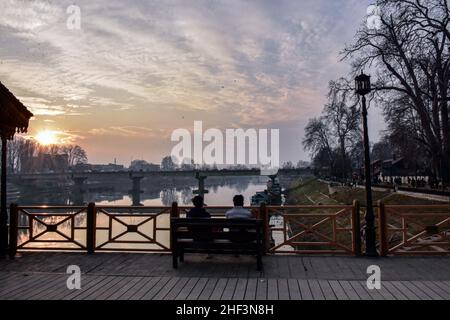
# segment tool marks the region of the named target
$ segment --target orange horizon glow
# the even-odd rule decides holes
[[[34,138],[35,138],[40,145],[46,146],[51,145],[58,144],[60,143],[57,138],[57,132],[49,130],[45,130],[38,132]]]

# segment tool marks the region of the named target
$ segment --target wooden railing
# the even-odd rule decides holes
[[[390,255],[445,255],[450,254],[450,205],[387,205],[379,203],[378,221],[379,223],[379,248],[381,256]]]
[[[331,206],[285,206],[275,207],[271,206],[261,210],[267,214],[270,219],[264,219],[276,224],[268,227],[266,237],[269,241],[266,242],[268,252],[274,254],[278,253],[289,254],[337,254],[360,255],[361,251],[361,242],[359,222],[359,207],[357,201],[351,206],[345,206],[341,205]]]
[[[125,251],[170,252],[170,216],[184,216],[191,207],[179,206],[175,203],[172,207],[98,206],[92,203],[85,207],[65,206],[23,206],[11,205],[10,241],[11,255],[15,255],[17,250],[77,250],[92,253],[98,251]],[[263,206],[249,208],[254,216],[263,220],[265,233],[264,242],[267,253],[329,253],[358,254],[360,249],[358,232],[354,232],[356,211],[356,206]],[[208,211],[215,217],[223,216],[230,206],[208,206]],[[277,219],[282,219],[283,226],[270,226]]]
[[[184,216],[190,207],[178,206],[175,202],[172,207],[164,206],[147,207],[117,206],[99,206],[92,204],[85,206],[24,206],[10,205],[10,253],[13,257],[18,250],[53,250],[64,251],[74,250],[92,253],[99,251],[136,251],[169,253],[171,249],[170,242],[170,216]],[[360,224],[360,211],[358,203],[354,201],[353,205],[317,206],[262,206],[249,208],[255,217],[264,220],[264,243],[267,254],[335,254],[360,255],[362,246]],[[377,215],[378,225],[378,247],[381,255],[418,254],[450,254],[450,205],[422,206],[408,206],[386,205],[379,203]],[[211,206],[206,209],[215,217],[223,216],[231,207],[223,206]]]

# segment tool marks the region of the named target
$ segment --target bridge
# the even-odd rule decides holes
[[[74,171],[62,172],[38,173],[12,174],[9,177],[11,182],[19,184],[45,181],[62,180],[72,180],[76,191],[82,192],[86,181],[90,179],[99,179],[103,178],[116,179],[122,178],[123,179],[129,178],[132,182],[132,186],[130,192],[133,196],[133,204],[140,204],[140,195],[142,191],[141,186],[141,180],[145,178],[182,177],[192,177],[198,179],[198,188],[195,193],[203,196],[209,191],[205,189],[205,181],[208,177],[215,176],[229,177],[250,176],[270,176],[262,173],[260,169],[244,169],[240,170],[236,169],[218,169],[216,170],[194,170],[152,171],[90,171],[78,172]],[[298,176],[310,174],[313,172],[308,168],[300,169],[279,169],[276,176]]]
[[[132,177],[194,177],[198,176],[202,177],[213,176],[258,176],[263,175],[260,169],[243,169],[241,170],[229,169],[215,170],[192,170],[152,171],[87,171],[79,172],[75,171],[42,173],[27,173],[11,174],[9,175],[10,181],[40,180],[61,179],[72,179],[77,177],[94,178],[110,177],[113,178],[123,177],[121,178]],[[299,175],[310,174],[311,170],[308,168],[303,168],[299,169],[278,169],[278,175]]]

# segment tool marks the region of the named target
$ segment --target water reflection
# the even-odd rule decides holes
[[[70,186],[54,188],[41,188],[25,186],[17,186],[20,191],[20,196],[17,202],[23,205],[75,205],[80,206],[92,202],[101,205],[169,206],[175,201],[182,205],[190,205],[193,195],[193,190],[197,189],[197,182],[194,178],[178,177],[171,178],[143,179],[141,183],[141,191],[132,190],[132,182],[128,179],[110,181],[106,180],[87,181],[83,189],[75,189]],[[248,205],[252,195],[266,188],[267,177],[208,177],[204,186],[210,191],[205,196],[205,202],[209,205],[231,205],[233,194],[243,194]]]

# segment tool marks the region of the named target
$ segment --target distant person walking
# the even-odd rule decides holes
[[[195,196],[192,200],[194,207],[187,214],[187,218],[209,218],[211,217],[210,213],[205,210],[204,205],[204,200],[202,196]]]
[[[226,212],[226,218],[231,219],[250,219],[254,218],[250,210],[243,208],[244,204],[244,197],[241,195],[235,195],[233,198],[234,208]]]

